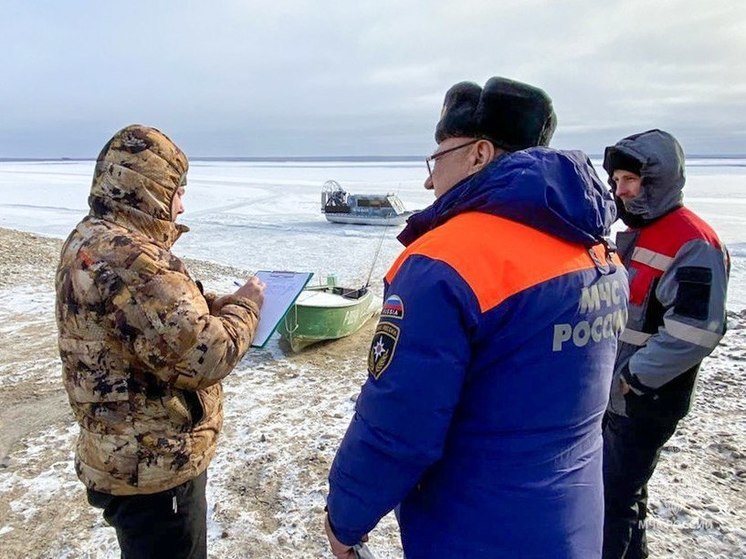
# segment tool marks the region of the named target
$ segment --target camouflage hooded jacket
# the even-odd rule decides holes
[[[90,213],[76,226],[64,245],[56,277],[56,313],[65,388],[80,428],[75,460],[77,473],[88,488],[116,495],[160,492],[188,481],[205,470],[213,457],[223,417],[221,381],[233,368],[248,349],[258,321],[258,308],[252,301],[233,295],[217,314],[211,314],[210,303],[170,249],[185,227],[175,223],[171,216],[172,201],[188,170],[187,157],[164,135],[153,128],[130,126],[117,133],[101,152],[96,165],[89,201]]]

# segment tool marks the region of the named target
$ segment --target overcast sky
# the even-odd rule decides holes
[[[552,96],[559,122],[552,146],[579,149],[596,154],[625,135],[655,127],[673,132],[689,154],[746,154],[746,2],[739,0],[453,0],[411,1],[401,0],[147,1],[111,2],[66,0],[0,1],[0,157],[95,157],[111,134],[133,121],[159,127],[192,156],[427,155],[435,146],[432,135],[446,89],[457,81],[468,80],[483,84],[490,76],[501,75],[540,86]]]

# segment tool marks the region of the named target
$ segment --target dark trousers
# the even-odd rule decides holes
[[[115,496],[88,489],[88,501],[92,506],[103,509],[103,516],[107,523],[116,529],[122,559],[207,559],[206,532],[206,471],[196,478],[167,491],[147,495]]]
[[[633,419],[607,412],[604,421],[603,439],[604,443],[603,467],[605,496],[603,559],[642,559],[648,557],[645,527],[647,512],[647,484],[655,469],[663,446],[675,431],[679,419],[667,418],[655,418]]]

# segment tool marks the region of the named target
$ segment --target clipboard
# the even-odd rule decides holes
[[[298,297],[313,276],[313,272],[271,271],[259,271],[254,275],[265,283],[264,300],[261,311],[260,320],[251,347],[263,348],[267,342]]]

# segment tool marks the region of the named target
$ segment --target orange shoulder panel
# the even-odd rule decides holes
[[[468,212],[459,215],[421,237],[404,250],[394,263],[386,276],[386,281],[390,284],[405,261],[411,256],[420,255],[446,263],[454,269],[472,289],[483,312],[493,308],[509,297],[526,289],[562,275],[596,267],[587,250],[582,246],[565,241],[523,224],[503,218],[479,212]],[[593,249],[600,263],[606,263],[605,252],[602,246],[597,245]],[[616,253],[612,258],[615,265],[622,266],[621,262]]]

